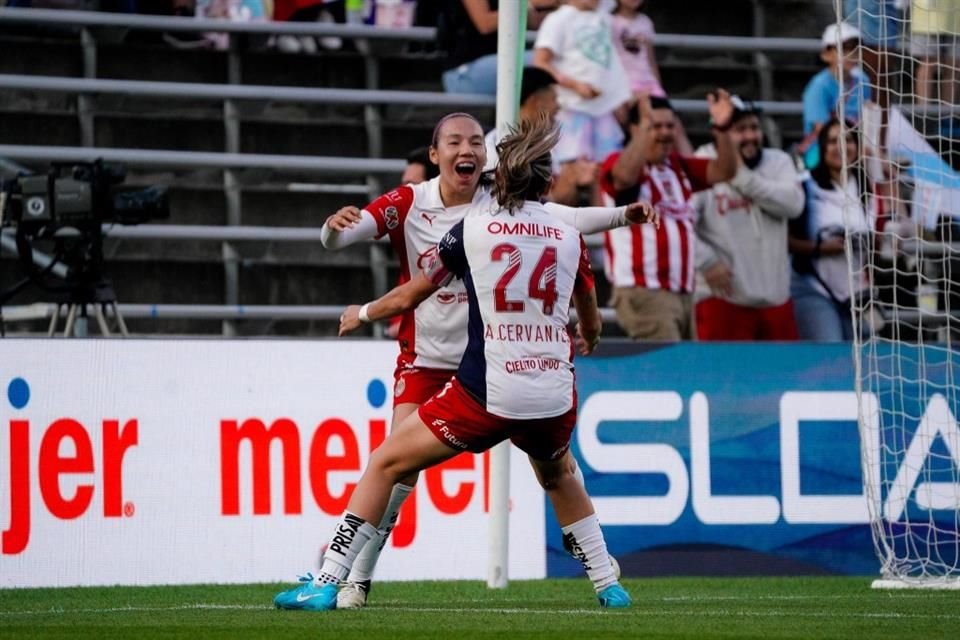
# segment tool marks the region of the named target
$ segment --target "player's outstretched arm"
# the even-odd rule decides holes
[[[339,210],[325,221],[321,231],[321,243],[326,249],[337,250],[355,243],[372,239],[378,235],[378,225],[373,215],[354,206],[346,206]]]
[[[649,203],[644,201],[639,201],[626,206],[616,207],[574,207],[548,202],[543,205],[551,215],[574,227],[584,235],[596,233],[632,224],[652,223],[659,227],[659,215]]]
[[[351,305],[346,308],[340,319],[339,337],[358,329],[362,324],[392,317],[414,308],[439,289],[439,285],[434,283],[421,271],[417,276],[405,283],[396,287],[380,298],[364,305]]]

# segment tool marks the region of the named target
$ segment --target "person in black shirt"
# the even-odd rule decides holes
[[[438,44],[446,54],[442,79],[444,90],[451,93],[496,94],[496,62],[498,15],[498,0],[450,0],[442,3],[438,15]],[[527,28],[537,28],[545,15],[559,6],[558,0],[531,0],[528,4]],[[527,65],[531,61],[528,53]]]

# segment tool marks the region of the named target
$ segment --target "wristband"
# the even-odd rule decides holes
[[[358,313],[358,317],[361,322],[365,323],[369,323],[370,319],[368,314],[369,308],[371,303],[367,303],[362,305]]]

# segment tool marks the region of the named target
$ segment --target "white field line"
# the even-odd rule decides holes
[[[837,600],[862,599],[865,595],[849,594],[817,595],[787,595],[741,596],[736,595],[722,596],[683,596],[663,596],[656,598],[644,598],[639,589],[633,589],[632,593],[634,598],[648,604],[658,602],[673,604],[688,602],[702,603],[740,601],[746,602],[763,601],[781,601],[786,602],[812,600]],[[927,601],[936,594],[940,594],[944,597],[953,600],[956,596],[949,592],[933,592],[927,591],[919,592],[886,592],[891,599],[922,599]],[[506,604],[514,601],[505,600],[472,598],[458,600],[470,604],[481,604],[496,605],[500,603]],[[374,605],[409,605],[410,599],[386,598],[377,598]],[[875,596],[884,592],[872,591],[863,591],[866,595]]]
[[[657,600],[671,603],[678,602],[713,602],[736,601],[779,601],[832,600],[862,599],[865,595],[851,594],[835,594],[831,595],[794,595],[740,596],[736,595],[722,596],[686,596],[682,595],[676,596],[663,596]],[[950,592],[944,591],[940,592],[922,591],[909,592],[897,591],[894,596],[892,592],[887,592],[898,599],[920,599],[929,600],[932,593],[941,593],[945,595]],[[879,593],[874,590],[873,594]],[[947,597],[955,598],[951,595]]]
[[[683,615],[692,615],[701,617],[778,618],[856,619],[909,619],[960,620],[960,614],[937,614],[882,612],[801,612],[778,610],[756,611],[720,609],[711,611],[685,611]],[[488,613],[529,615],[534,614],[550,615],[555,614],[581,616],[606,615],[625,615],[655,617],[675,614],[675,612],[635,607],[629,611],[611,612],[599,609],[550,609],[475,607],[437,607],[395,606],[379,607],[375,605],[369,609],[409,613]],[[163,607],[131,606],[123,607],[72,609],[54,608],[43,610],[15,611],[0,611],[0,617],[81,614],[100,614],[201,610],[273,610],[269,605],[230,605],[197,603]]]

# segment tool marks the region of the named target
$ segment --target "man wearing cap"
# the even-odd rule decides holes
[[[732,179],[695,194],[693,202],[698,213],[697,224],[695,311],[697,337],[702,340],[797,340],[798,336],[790,293],[790,269],[787,248],[788,220],[799,216],[803,210],[804,194],[799,176],[789,155],[778,149],[764,148],[759,109],[752,102],[734,99],[736,107],[729,132],[730,139],[737,153],[737,171]],[[708,144],[697,150],[696,156],[706,158],[716,157],[715,144]]]
[[[871,87],[859,66],[856,54],[860,41],[860,30],[845,22],[828,25],[822,34],[820,58],[827,66],[812,78],[803,91],[803,117],[805,137],[800,146],[807,168],[814,168],[819,158],[816,137],[821,126],[837,112],[842,99],[841,116],[855,122],[860,120],[863,103],[872,100]]]

